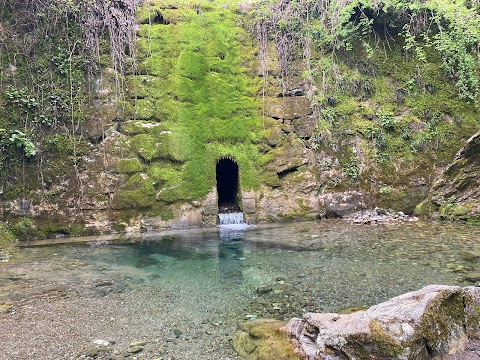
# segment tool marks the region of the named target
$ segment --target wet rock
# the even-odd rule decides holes
[[[294,348],[285,335],[279,329],[285,325],[284,322],[268,319],[258,319],[244,322],[239,325],[240,329],[233,335],[233,346],[235,350],[239,355],[247,360],[267,359],[284,360],[291,360],[300,359],[294,353]]]
[[[297,318],[291,319],[285,329],[296,345],[298,352],[308,359],[337,359],[350,360],[362,358],[366,352],[371,359],[405,359],[426,360],[442,357],[446,354],[451,354],[465,347],[470,338],[477,338],[480,334],[479,308],[480,304],[480,289],[473,287],[462,288],[453,286],[430,285],[420,290],[396,297],[384,303],[372,307],[365,311],[359,311],[348,315],[313,313],[306,313],[302,319]]]
[[[261,286],[256,288],[256,293],[262,295],[262,294],[266,294],[272,291],[273,289],[272,287],[268,286]]]
[[[464,276],[466,280],[474,282],[480,281],[480,272],[469,272],[464,275]]]
[[[86,352],[85,353],[84,355],[88,358],[95,358],[97,357],[99,353],[99,349],[95,348],[93,349],[92,349]]]
[[[409,216],[402,212],[396,212],[387,210],[380,208],[376,208],[372,210],[366,210],[354,213],[350,217],[351,221],[355,224],[378,224],[382,223],[387,224],[403,223],[408,222],[414,222],[418,221],[418,218],[413,216]]]
[[[129,344],[129,347],[134,347],[145,346],[148,342],[149,341],[139,340],[138,341],[134,341]]]
[[[462,259],[466,260],[467,261],[472,261],[477,259],[480,258],[480,253],[476,252],[464,251],[466,252],[462,252],[461,255]]]
[[[0,313],[7,313],[13,311],[15,307],[13,303],[11,302],[7,302],[3,303],[0,303]]]
[[[480,132],[478,132],[470,138],[465,145],[456,155],[453,161],[445,170],[434,182],[431,188],[429,197],[416,207],[416,213],[424,215],[431,215],[438,211],[440,217],[450,219],[476,222],[480,221]]]
[[[127,358],[127,357],[123,355],[113,354],[115,355],[111,355],[110,360],[126,360]]]
[[[141,346],[132,346],[134,347],[129,347],[127,350],[128,353],[131,354],[135,354],[140,352],[143,351],[143,347]]]
[[[105,347],[109,346],[111,343],[112,342],[105,340],[101,339],[97,339],[93,341],[94,344],[98,346]]]
[[[310,106],[310,101],[306,97],[300,96],[293,96],[295,97],[274,98],[270,98],[266,99],[265,104],[265,114],[270,117],[275,119],[290,120],[296,119],[308,116],[313,112]]]

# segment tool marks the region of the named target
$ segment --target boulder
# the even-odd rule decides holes
[[[420,290],[402,295],[363,311],[343,315],[333,314],[307,313],[301,319],[293,318],[284,329],[296,345],[297,351],[303,359],[315,360],[391,359],[414,360],[426,360],[438,358],[463,350],[470,339],[478,339],[480,335],[480,289],[475,287],[464,288],[453,286],[430,285]]]
[[[323,205],[326,216],[330,218],[340,217],[344,217],[365,208],[365,204],[364,197],[363,193],[355,191],[348,191],[350,192],[333,193],[325,194],[320,197],[319,201]]]

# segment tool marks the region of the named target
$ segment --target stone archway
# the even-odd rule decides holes
[[[233,158],[228,157],[219,159],[216,166],[216,176],[217,190],[218,208],[219,212],[231,212],[240,210],[239,197],[238,193],[239,191],[239,166]]]

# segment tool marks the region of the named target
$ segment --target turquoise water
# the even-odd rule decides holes
[[[0,303],[11,302],[15,303],[46,296],[63,301],[85,299],[95,305],[95,298],[105,306],[123,306],[135,312],[143,324],[130,329],[138,336],[160,322],[166,326],[181,328],[185,335],[193,325],[200,340],[204,336],[223,336],[227,344],[238,320],[265,317],[287,319],[311,311],[329,312],[373,305],[405,292],[415,290],[429,284],[473,285],[472,273],[480,271],[480,227],[456,224],[425,222],[386,226],[353,225],[339,221],[319,221],[304,223],[265,225],[243,231],[228,232],[216,229],[180,231],[166,235],[147,234],[138,239],[110,242],[93,241],[21,248],[8,263],[0,264]],[[179,359],[202,358],[198,355],[192,355],[174,339],[163,344],[166,352],[176,352]],[[172,335],[162,327],[165,339]],[[162,318],[152,323],[152,315]],[[201,355],[207,351],[199,348],[197,352]],[[111,329],[110,337],[117,334]]]
[[[336,221],[261,226],[243,231],[230,231],[218,229],[183,231],[168,235],[148,234],[139,239],[120,242],[90,242],[22,248],[10,263],[2,265],[0,277],[2,288],[10,287],[8,294],[0,290],[0,295],[5,302],[22,296],[22,288],[16,289],[9,276],[21,269],[21,273],[12,277],[19,285],[28,282],[34,291],[36,281],[61,284],[65,287],[74,286],[79,293],[88,296],[103,296],[110,293],[127,291],[136,287],[156,285],[180,286],[195,283],[194,287],[207,288],[210,296],[217,292],[221,296],[226,291],[263,298],[282,306],[274,306],[281,309],[262,309],[244,304],[245,312],[260,315],[287,317],[307,311],[333,311],[348,307],[367,306],[383,301],[393,296],[433,283],[464,285],[473,284],[463,278],[467,272],[480,271],[480,227],[440,223],[420,223],[385,226],[359,226]]]

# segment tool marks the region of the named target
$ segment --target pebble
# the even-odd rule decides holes
[[[99,339],[94,340],[93,342],[95,345],[105,347],[110,345],[111,344],[110,341]]]
[[[466,280],[474,282],[479,281],[480,281],[480,272],[470,272],[466,273],[465,276],[464,276]]]
[[[266,294],[272,291],[273,290],[272,287],[268,286],[262,286],[257,288],[256,289],[256,293],[259,294]]]
[[[149,341],[140,340],[136,340],[138,341],[134,341],[128,345],[130,346],[128,347],[138,347],[145,346],[148,342]]]
[[[109,358],[112,360],[126,360],[127,358],[123,355],[113,355]]]
[[[355,224],[364,224],[387,223],[415,222],[419,219],[413,216],[409,216],[402,212],[401,211],[396,213],[394,212],[379,208],[375,208],[374,210],[367,210],[356,213],[350,216],[351,221]]]
[[[180,337],[178,336],[182,335],[182,331],[180,329],[176,328],[173,330],[173,331],[175,335],[175,336]]]
[[[464,251],[466,252],[462,252],[461,255],[462,258],[467,261],[472,261],[477,259],[480,258],[480,253],[468,251]]]
[[[134,347],[129,347],[127,350],[127,352],[131,354],[135,354],[140,352],[143,351],[143,347],[141,346],[132,346]]]

